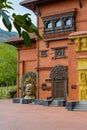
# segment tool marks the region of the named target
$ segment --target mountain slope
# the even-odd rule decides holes
[[[18,33],[16,32],[11,31],[13,32],[11,32],[0,29],[0,43],[5,41],[6,40],[10,38],[18,35]]]

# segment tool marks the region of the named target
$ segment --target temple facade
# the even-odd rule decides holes
[[[58,101],[59,105],[67,103],[67,108],[71,105],[70,102],[82,102],[87,101],[87,18],[86,14],[87,10],[87,1],[85,0],[32,0],[26,0],[20,3],[20,4],[25,7],[31,10],[36,14],[37,18],[37,26],[40,34],[43,38],[43,40],[39,39],[37,39],[35,35],[31,36],[31,46],[27,48],[23,45],[23,40],[15,39],[7,40],[13,45],[17,46],[18,50],[18,92],[17,94],[18,98],[22,97],[24,88],[23,90],[24,83],[23,81],[30,76],[31,77],[35,76],[36,84],[36,99],[41,100],[50,100],[50,99]]]

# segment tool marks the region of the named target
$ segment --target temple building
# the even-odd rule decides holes
[[[24,90],[25,85],[24,87],[25,80],[27,84],[28,82],[28,78],[30,77],[35,80],[36,84],[36,86],[35,99],[38,100],[38,104],[46,104],[43,102],[45,102],[51,105],[64,106],[69,110],[72,110],[77,103],[82,103],[82,102],[86,104],[87,98],[87,15],[87,0],[25,0],[19,4],[31,10],[36,14],[37,18],[37,26],[40,34],[43,38],[43,40],[37,38],[34,34],[30,35],[31,37],[31,46],[27,48],[26,48],[22,39],[17,37],[15,38],[9,39],[7,42],[17,47],[18,49],[18,62],[17,85],[18,87],[17,98],[21,98],[25,95]],[[31,85],[31,79],[29,79],[30,83]]]

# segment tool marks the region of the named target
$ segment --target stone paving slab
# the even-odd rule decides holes
[[[12,100],[0,100],[0,130],[87,130],[87,112],[84,112],[68,111],[64,108],[66,107],[51,107],[43,106],[28,104],[17,104],[12,103]]]

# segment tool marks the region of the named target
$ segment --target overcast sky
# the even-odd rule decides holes
[[[13,7],[15,10],[14,11],[10,10],[8,10],[12,13],[21,14],[28,13],[32,15],[30,16],[32,20],[33,23],[36,24],[36,17],[32,11],[20,5],[20,2],[24,0],[7,0],[13,2],[12,8]],[[6,29],[2,23],[1,18],[0,21],[0,28],[4,30],[6,30]],[[12,30],[15,31],[14,26]]]

